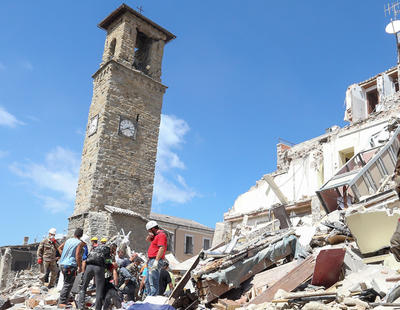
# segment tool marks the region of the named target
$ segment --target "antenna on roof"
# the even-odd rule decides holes
[[[390,34],[394,34],[396,39],[397,53],[397,63],[399,66],[400,62],[400,40],[399,36],[400,28],[400,20],[397,20],[397,15],[399,15],[400,13],[400,2],[396,0],[396,2],[389,3],[386,5],[384,5],[384,10],[385,16],[389,16],[393,13],[394,19],[392,17],[390,23],[386,26],[385,31]]]
[[[142,14],[144,11],[142,6],[138,6],[136,7],[140,14]]]

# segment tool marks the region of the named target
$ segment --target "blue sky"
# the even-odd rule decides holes
[[[164,98],[157,172],[153,208],[156,212],[193,219],[212,227],[233,204],[237,196],[246,191],[264,174],[276,170],[276,144],[280,138],[297,143],[323,133],[325,129],[335,124],[343,126],[344,100],[346,86],[366,79],[396,64],[394,37],[383,32],[388,20],[383,11],[384,1],[376,0],[330,1],[235,1],[179,1],[125,0],[133,8],[142,4],[145,15],[175,34],[178,38],[166,45],[163,66],[163,83],[169,87]],[[2,42],[0,52],[0,202],[1,209],[0,245],[21,243],[24,236],[40,239],[51,226],[62,232],[67,226],[67,217],[72,214],[77,176],[92,91],[92,74],[98,69],[104,45],[105,33],[95,26],[122,2],[112,0],[64,1],[0,1],[0,25]]]

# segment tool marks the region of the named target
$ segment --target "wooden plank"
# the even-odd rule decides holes
[[[311,255],[301,263],[289,273],[283,277],[272,286],[269,288],[262,294],[252,300],[249,304],[260,304],[266,302],[271,302],[274,298],[274,296],[279,288],[289,292],[293,290],[310,278],[312,276],[315,265],[315,257]]]
[[[269,269],[265,271],[259,273],[255,275],[251,282],[251,285],[256,288],[264,287],[265,286],[270,287],[274,284],[280,279],[286,275],[299,265],[300,263],[302,263],[297,260],[292,260],[294,261],[279,266],[274,268]]]
[[[240,306],[242,305],[235,301],[227,299],[219,299],[218,303],[224,305],[226,310],[233,310],[237,308],[242,307]]]
[[[198,264],[200,260],[200,255],[201,257],[202,253],[201,251],[197,256],[196,260],[194,261],[192,265],[186,272],[182,278],[173,290],[169,298],[168,299],[168,303],[169,305],[173,305],[175,301],[181,294],[183,290],[183,289],[189,280],[191,276],[191,271],[195,269]]]
[[[264,178],[265,180],[273,191],[282,204],[286,205],[287,203],[288,205],[288,201],[284,194],[281,191],[273,179],[270,175],[265,175]]]

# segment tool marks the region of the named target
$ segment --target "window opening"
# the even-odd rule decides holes
[[[116,39],[114,38],[110,44],[110,58],[112,58],[113,57],[115,53],[116,43]]]
[[[210,239],[206,238],[204,238],[203,241],[203,248],[204,250],[208,250],[210,247]]]
[[[141,71],[145,73],[148,71],[149,61],[149,53],[152,40],[146,36],[146,35],[141,32],[138,31],[137,33],[135,50],[134,54],[134,58],[133,67],[136,69]]]
[[[185,238],[185,254],[193,254],[193,237],[188,235],[186,235]]]
[[[354,149],[354,148],[352,147],[339,151],[339,155],[341,163],[340,162],[341,166],[345,165],[354,155]]]
[[[379,101],[379,97],[378,93],[377,88],[374,89],[366,92],[367,102],[368,114],[370,114],[376,111],[376,106],[378,105]]]

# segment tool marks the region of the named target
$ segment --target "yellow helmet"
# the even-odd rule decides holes
[[[105,238],[103,237],[100,241],[100,242],[105,243],[107,242],[107,238]]]
[[[93,237],[92,236],[91,241],[98,241],[98,238],[97,237]]]

